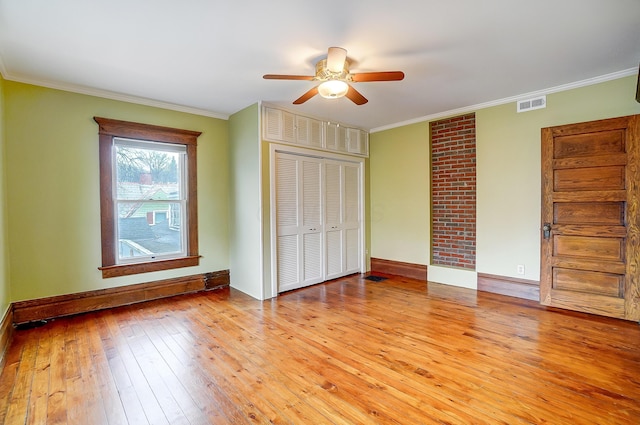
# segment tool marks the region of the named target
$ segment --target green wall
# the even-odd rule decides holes
[[[5,83],[4,79],[0,75],[0,319],[3,317],[8,308],[11,301],[9,279],[9,263],[8,226],[6,196],[6,180],[5,129],[5,112],[4,101]]]
[[[231,116],[229,121],[0,80],[0,300],[0,313],[6,312],[9,302],[125,285],[217,270],[231,269],[231,285],[257,298],[269,298],[268,264],[262,262],[268,256],[268,189],[263,178],[268,171],[259,132],[259,105],[253,105]],[[201,131],[198,147],[199,229],[201,266],[103,280],[98,269],[101,259],[97,127],[93,115]],[[630,77],[549,95],[546,109],[517,114],[513,103],[476,111],[478,183],[477,220],[477,272],[538,280],[539,273],[540,160],[540,131],[541,127],[640,113],[640,106],[634,99],[636,76]],[[367,245],[371,257],[421,264],[429,264],[430,234],[429,165],[429,122],[422,122],[372,134],[367,169]],[[516,275],[517,264],[526,265],[526,275]]]
[[[539,280],[540,256],[541,174],[541,128],[634,114],[640,114],[640,104],[634,100],[637,78],[633,76],[594,85],[547,95],[547,108],[518,114],[514,103],[480,110],[476,113],[477,131],[477,272]],[[518,264],[525,265],[525,276],[518,275],[515,270]]]
[[[371,248],[370,257],[419,264],[428,264],[429,256],[429,223],[430,211],[429,200],[430,168],[429,126],[425,123],[419,123],[370,134],[370,149],[369,172]]]
[[[632,76],[548,95],[546,108],[517,114],[515,102],[476,111],[477,151],[477,272],[535,280],[539,280],[539,243],[541,183],[540,160],[540,130],[544,127],[640,113],[640,105],[634,99],[637,76]],[[429,122],[423,122],[371,134],[371,209],[372,257],[429,265],[430,236],[429,165]],[[520,264],[525,265],[525,275],[518,275],[515,268]]]
[[[8,236],[10,243],[9,261],[11,301],[16,301],[105,288],[220,270],[229,269],[229,212],[228,123],[223,120],[12,82],[4,81],[4,134]],[[199,266],[102,280],[100,270],[101,260],[97,124],[92,120],[95,116],[201,131],[198,141],[198,180],[199,250],[202,257]]]
[[[261,199],[260,195],[261,177],[259,122],[259,105],[255,104],[243,110],[232,115],[229,120],[230,155],[229,160],[231,169],[230,186],[230,227],[231,231],[230,246],[230,253],[232,286],[258,299],[269,298],[265,294],[263,286],[261,224]]]

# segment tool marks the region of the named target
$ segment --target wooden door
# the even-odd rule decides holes
[[[631,320],[640,320],[640,213],[639,209],[640,188],[640,115],[631,116],[542,129],[542,209],[540,301],[545,305]]]
[[[276,160],[276,239],[278,280],[279,292],[300,288],[323,281],[323,258],[322,177],[322,163],[319,159],[281,153],[277,153]]]

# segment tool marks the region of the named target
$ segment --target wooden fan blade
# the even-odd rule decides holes
[[[330,72],[339,73],[343,71],[347,53],[345,49],[338,47],[330,47],[328,50],[327,60],[326,65]]]
[[[362,105],[368,102],[368,101],[364,96],[351,86],[349,86],[349,88],[345,96],[355,103],[357,105]]]
[[[297,105],[305,102],[313,97],[318,94],[318,87],[316,86],[308,91],[300,97],[292,103]]]
[[[354,82],[364,82],[387,81],[398,81],[404,79],[404,73],[400,71],[389,71],[385,72],[374,72],[358,73],[350,74]]]
[[[312,76],[290,75],[268,74],[264,75],[263,74],[263,79],[289,80],[312,80],[316,77]]]

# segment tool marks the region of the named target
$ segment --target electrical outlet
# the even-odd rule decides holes
[[[525,265],[517,265],[517,274],[522,275],[526,274],[525,273]]]

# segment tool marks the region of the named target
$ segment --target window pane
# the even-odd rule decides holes
[[[115,200],[118,218],[117,229],[118,253],[118,262],[125,262],[141,260],[149,260],[186,255],[185,238],[186,223],[182,223],[183,213],[184,175],[182,171],[186,151],[183,146],[126,139],[115,139],[116,167],[116,183]]]
[[[142,257],[151,258],[163,256],[181,255],[185,254],[183,235],[182,211],[183,205],[179,202],[152,202],[118,202],[118,213],[117,236],[119,251],[119,259],[123,261],[135,260],[135,257]]]
[[[143,149],[116,143],[116,198],[120,200],[150,200],[183,199],[183,194],[180,183],[182,176],[182,167],[184,154],[177,152],[173,152],[154,149]],[[159,145],[154,143],[149,146]]]

